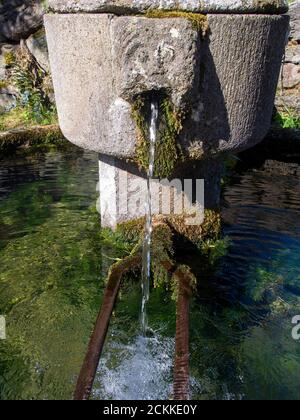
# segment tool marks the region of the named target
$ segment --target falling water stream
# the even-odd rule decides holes
[[[149,135],[150,139],[149,162],[149,166],[147,176],[147,196],[145,205],[146,209],[146,220],[145,233],[143,247],[142,283],[142,296],[141,319],[141,325],[143,334],[145,335],[147,330],[147,303],[149,299],[151,265],[151,247],[152,225],[151,189],[151,180],[154,174],[155,149],[157,134],[158,110],[158,103],[154,101],[151,104],[151,114],[150,131]]]

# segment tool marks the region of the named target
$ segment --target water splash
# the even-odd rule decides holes
[[[131,344],[121,344],[115,341],[109,343],[109,350],[100,362],[96,379],[92,394],[92,399],[127,400],[167,400],[172,395],[172,371],[174,348],[174,339],[157,335],[150,337],[144,337],[139,334]]]
[[[154,174],[155,150],[157,134],[158,112],[159,107],[157,102],[152,102],[151,105],[150,140],[149,165],[147,176],[147,188],[146,211],[146,219],[145,234],[143,246],[143,254],[142,277],[142,296],[141,319],[141,325],[143,334],[145,335],[147,330],[147,302],[149,301],[151,266],[151,247],[152,225],[151,191],[151,180]]]

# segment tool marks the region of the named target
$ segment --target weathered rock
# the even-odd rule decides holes
[[[42,27],[42,22],[44,11],[45,11],[41,0],[2,0],[0,7],[0,42],[12,42],[16,43],[20,41],[20,39],[25,39]]]
[[[300,44],[289,44],[286,50],[285,57],[285,63],[291,63],[296,65],[300,65]],[[300,66],[299,69],[300,71]]]
[[[16,106],[16,97],[12,94],[11,94],[4,89],[0,89],[0,114],[8,111]]]
[[[6,55],[14,52],[16,48],[14,45],[6,44],[0,44],[0,81],[6,79],[7,75],[7,68]]]
[[[260,12],[281,13],[286,12],[288,8],[288,2],[285,0],[201,0],[203,1],[195,0],[49,0],[49,6],[54,11],[67,13],[70,12],[94,12],[117,13],[121,14],[129,11],[134,12],[144,12],[151,9],[182,10],[192,12],[201,12],[210,13],[217,12],[222,13],[226,12],[245,13],[255,13]]]
[[[300,167],[298,164],[294,163],[288,163],[280,161],[272,160],[266,160],[265,165],[264,163],[263,169],[268,172],[271,173],[275,174],[276,176],[280,175],[287,176],[299,176],[300,174]]]
[[[293,114],[298,115],[300,115],[300,86],[297,87],[293,89],[284,89],[283,91],[279,87],[278,93],[275,104],[278,111],[285,112],[288,108]]]
[[[50,67],[48,55],[48,51],[46,38],[44,30],[41,30],[32,35],[26,40],[26,44],[31,54],[34,56],[38,63],[45,71],[50,72]]]
[[[288,89],[295,88],[299,83],[300,85],[300,77],[299,66],[295,64],[289,63],[283,65],[283,87]]]
[[[291,19],[291,38],[299,42],[300,42],[300,0],[296,0],[290,7],[290,12],[289,12]]]
[[[50,57],[61,127],[67,139],[82,147],[121,158],[135,158],[137,143],[137,128],[131,112],[131,102],[138,93],[167,92],[176,106],[189,111],[179,141],[186,155],[196,159],[220,152],[246,149],[262,140],[268,131],[271,119],[276,88],[289,22],[287,16],[249,15],[207,15],[211,34],[204,40],[188,19],[150,19],[142,17],[119,17],[103,14],[92,14],[64,15],[46,15],[45,20]]]
[[[0,81],[3,81],[6,77],[6,67],[5,58],[3,54],[0,54]]]
[[[268,132],[272,117],[273,107],[282,58],[289,24],[289,18],[285,16],[261,16],[257,15],[245,16],[238,15],[230,16],[209,15],[208,20],[210,31],[209,39],[203,43],[202,49],[200,82],[198,103],[191,118],[185,123],[182,143],[184,148],[189,150],[195,144],[202,148],[204,153],[227,152],[236,152],[247,149],[260,142]]]
[[[7,44],[2,44],[0,47],[0,114],[8,111],[16,105],[16,96],[17,96],[15,88],[11,85],[8,79],[7,68],[6,58],[6,54],[14,51],[15,47],[11,45]]]

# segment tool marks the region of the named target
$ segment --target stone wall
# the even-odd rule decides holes
[[[18,91],[11,81],[11,77],[12,58],[20,48],[20,44],[26,47],[27,51],[33,58],[44,73],[46,77],[50,71],[45,33],[43,29],[43,17],[45,10],[44,6],[45,2],[42,0],[2,0],[0,3],[0,113],[6,112],[15,106],[19,95]]]
[[[300,115],[300,0],[296,0],[290,7],[291,25],[291,31],[288,45],[286,51],[281,77],[279,82],[278,91],[276,102],[277,110],[282,111],[291,110],[295,115]]]

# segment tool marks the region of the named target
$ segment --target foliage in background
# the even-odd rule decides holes
[[[281,113],[278,112],[275,117],[274,120],[275,125],[285,129],[300,129],[300,115],[298,115],[292,110],[288,108],[283,112]]]
[[[56,110],[50,98],[52,91],[52,86],[51,77],[38,63],[32,55],[24,43],[21,42],[20,48],[14,52],[10,52],[5,55],[5,63],[8,69],[9,75],[9,80],[15,87],[19,93],[17,100],[17,110],[11,114],[13,118],[20,114],[18,119],[21,125],[28,125],[28,123],[34,123],[43,125],[55,123],[57,119]],[[2,130],[4,125],[5,119],[2,118]]]

